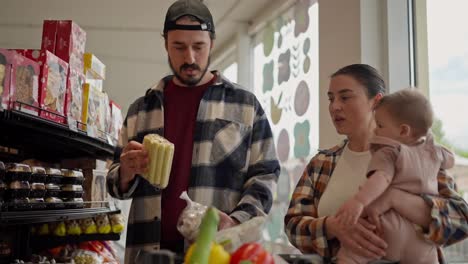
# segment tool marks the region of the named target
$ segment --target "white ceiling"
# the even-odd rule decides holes
[[[129,105],[149,87],[165,75],[171,73],[168,66],[166,53],[163,40],[161,36],[165,14],[173,0],[17,0],[0,0],[0,48],[38,49],[41,45],[42,27],[42,21],[46,19],[63,19],[75,21],[87,32],[86,51],[93,53],[107,65],[104,89],[112,99],[120,104],[124,113]],[[226,46],[232,44],[240,26],[253,24],[257,25],[263,17],[276,13],[286,3],[295,0],[204,0],[214,16],[217,37],[213,52],[213,64],[217,61],[224,64],[223,57],[226,52]]]
[[[145,60],[151,63],[166,64],[166,57],[165,52],[153,52],[148,55],[147,48],[157,47],[151,40],[161,34],[166,10],[173,1],[169,0],[139,0],[135,1],[123,0],[82,0],[78,1],[50,0],[39,1],[35,0],[17,0],[13,1],[1,0],[0,17],[0,29],[7,31],[22,30],[37,35],[42,27],[42,19],[71,19],[77,21],[88,33],[88,42],[93,43],[97,38],[92,39],[92,35],[103,34],[109,34],[108,49],[92,51],[107,56],[119,57],[119,43],[127,41],[120,41],[117,35],[134,38],[135,50],[135,60]],[[248,23],[255,19],[265,8],[282,1],[278,0],[205,0],[206,5],[210,8],[214,17],[217,37],[214,53],[231,41],[236,33],[239,23]],[[12,39],[1,37],[0,45],[4,47],[16,47],[33,48],[26,38],[17,37]],[[137,54],[142,50],[146,54]],[[151,41],[145,41],[146,37]],[[96,49],[98,45],[92,45]]]

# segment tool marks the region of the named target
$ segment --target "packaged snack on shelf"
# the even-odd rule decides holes
[[[75,251],[73,255],[73,259],[75,264],[99,264],[103,263],[103,259],[100,255],[95,252],[87,250],[82,250],[80,249]]]
[[[80,226],[78,222],[78,220],[67,220],[66,222],[65,220],[66,230],[67,235],[81,235],[82,232]]]
[[[98,91],[103,92],[103,80],[96,79],[92,79],[86,78],[85,83],[89,83],[90,85],[95,87]]]
[[[106,70],[106,66],[93,54],[89,53],[85,53],[83,59],[84,57],[84,73],[88,79],[94,79],[105,80],[106,76],[105,74]]]
[[[10,54],[9,62],[11,66],[10,86],[9,90],[10,96],[10,108],[14,108],[34,115],[38,115],[39,100],[40,96],[39,89],[39,78],[40,68],[38,63],[33,60],[28,58],[17,52],[13,51]]]
[[[117,145],[121,128],[122,128],[123,120],[121,109],[121,107],[113,101],[111,99],[110,103],[111,113],[111,119],[109,133],[111,137],[112,141],[112,145]]]
[[[46,188],[44,183],[31,183],[30,188],[30,192],[29,197],[32,198],[42,198],[45,196],[46,192]]]
[[[123,231],[125,223],[123,215],[119,213],[120,214],[110,214],[109,217],[110,223],[112,228],[112,232],[118,234],[119,234]]]
[[[65,198],[63,199],[65,207],[65,208],[69,209],[73,209],[82,208],[84,207],[84,202],[83,198]]]
[[[109,221],[109,219],[107,215],[99,215],[94,218],[97,228],[98,233],[101,234],[109,234],[111,231],[111,225]]]
[[[91,201],[106,201],[107,194],[106,185],[106,180],[107,170],[93,170],[91,189]]]
[[[107,95],[102,92],[98,91],[94,86],[85,83],[83,93],[83,113],[82,120],[86,125],[88,135],[97,138],[106,139],[105,135],[106,129],[106,107],[108,107],[108,99]]]
[[[46,183],[62,184],[63,174],[61,171],[61,170],[53,168],[45,168],[47,176],[46,181]]]
[[[104,129],[102,132],[103,138],[105,138],[108,143],[111,144],[112,142],[112,140],[109,134],[111,119],[111,113],[110,102],[108,94],[104,92],[103,95],[102,101],[103,105],[102,104],[104,116]]]
[[[56,184],[50,183],[49,183],[45,185],[46,191],[45,197],[58,197],[60,194],[61,193],[60,186]]]
[[[80,219],[79,222],[81,229],[83,234],[96,234],[97,232],[97,227],[93,219],[94,218],[88,218],[84,219]]]
[[[28,181],[12,181],[8,186],[8,191],[10,199],[19,198],[25,198],[29,196],[30,192],[30,185]]]
[[[88,241],[80,244],[79,247],[80,249],[93,251],[103,258],[104,263],[109,263],[109,264],[113,263],[117,263],[115,256],[112,251],[108,249],[108,248],[105,244],[100,241]]]
[[[32,209],[35,210],[39,210],[46,209],[47,207],[44,199],[42,198],[30,198],[30,204]]]
[[[62,184],[80,185],[83,183],[84,179],[83,173],[81,171],[75,170],[61,169],[62,174],[63,176],[62,180]]]
[[[179,217],[177,224],[177,229],[187,240],[191,241],[195,241],[198,234],[199,228],[203,217],[208,207],[206,206],[192,201],[185,191],[180,195],[180,199],[186,200],[187,205],[182,212]]]
[[[65,222],[61,221],[62,222],[53,222],[49,224],[49,229],[51,233],[55,236],[60,236],[62,237],[66,235],[66,227]]]
[[[39,104],[42,109],[47,111],[41,111],[40,116],[59,123],[65,123],[65,100],[68,64],[47,50],[17,50],[18,52],[31,59],[38,62],[41,66],[41,70],[39,86]]]
[[[41,49],[43,50],[47,50],[53,53],[55,53],[56,41],[57,40],[58,22],[57,20],[44,20],[43,23],[42,40],[41,45]]]
[[[11,64],[9,61],[11,51],[3,49],[0,49],[0,110],[3,109],[9,109],[10,89],[11,66]]]
[[[18,163],[9,163],[5,164],[5,179],[7,182],[14,181],[29,181],[31,177],[31,169],[29,165]]]
[[[77,123],[77,121],[82,122],[83,92],[83,86],[85,81],[84,74],[80,70],[70,67],[68,75],[67,84],[66,100],[65,104],[68,126],[73,130],[85,130],[81,123]]]
[[[83,57],[85,49],[86,37],[86,32],[74,22],[69,20],[62,20],[58,22],[57,41],[56,43],[55,54],[60,58],[69,64],[73,68],[83,71]]]
[[[42,167],[38,166],[31,166],[31,175],[30,182],[35,183],[45,183],[47,176],[46,170]]]
[[[50,234],[49,225],[48,223],[42,223],[44,224],[40,224],[37,228],[37,234],[40,235],[46,235]]]

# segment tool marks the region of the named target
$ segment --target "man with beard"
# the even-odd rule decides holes
[[[214,45],[215,29],[210,11],[200,0],[177,0],[167,11],[164,27],[165,47],[173,74],[164,78],[130,106],[122,131],[119,145],[107,179],[109,194],[120,199],[133,198],[129,219],[125,263],[133,263],[135,255],[140,249],[168,249],[182,254],[185,240],[176,228],[177,219],[187,203],[178,197],[186,190],[192,200],[208,206],[213,205],[221,211],[219,229],[229,228],[257,216],[266,215],[271,208],[273,199],[272,195],[280,170],[274,146],[271,129],[265,113],[253,94],[226,79],[217,71],[209,71],[210,53]],[[168,187],[163,190],[153,187],[141,175],[148,166],[148,155],[141,143],[145,134],[158,133],[176,145]]]

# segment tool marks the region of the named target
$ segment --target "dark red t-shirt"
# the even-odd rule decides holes
[[[180,213],[186,206],[186,202],[178,197],[183,191],[187,191],[191,169],[192,154],[193,146],[193,136],[199,105],[205,91],[214,82],[215,76],[209,82],[201,86],[189,87],[178,86],[171,79],[165,88],[164,93],[164,137],[175,145],[174,157],[168,186],[162,192],[162,200],[161,204],[162,208],[161,229],[161,248],[168,249],[175,252],[183,252],[183,237],[178,231],[176,226]]]

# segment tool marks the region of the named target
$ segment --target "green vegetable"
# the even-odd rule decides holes
[[[206,212],[202,220],[197,238],[196,239],[194,251],[189,261],[189,264],[208,264],[209,257],[210,255],[211,245],[214,239],[218,226],[220,219],[217,209],[211,206]]]

